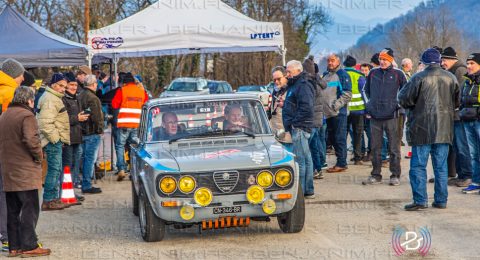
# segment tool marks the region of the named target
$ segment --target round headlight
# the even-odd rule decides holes
[[[185,176],[181,177],[178,183],[178,184],[180,191],[187,194],[192,192],[195,188],[196,187],[196,183],[194,178],[190,176]]]
[[[267,171],[261,171],[257,176],[257,184],[264,188],[269,188],[273,183],[273,175],[271,172]]]
[[[180,210],[180,215],[182,219],[187,220],[191,220],[193,218],[195,214],[194,209],[191,205],[184,205]]]
[[[274,200],[270,199],[268,199],[262,204],[262,208],[264,212],[264,213],[269,214],[273,214],[275,212],[276,208],[276,204]]]
[[[249,187],[246,194],[247,198],[248,201],[252,204],[258,204],[262,202],[264,198],[265,194],[263,188],[257,185],[253,185]]]
[[[166,194],[170,194],[176,191],[177,185],[176,181],[173,177],[169,176],[164,176],[160,181],[160,185],[159,183],[160,189],[161,191]]]
[[[204,207],[208,206],[212,201],[213,197],[212,193],[210,190],[210,189],[203,187],[196,190],[194,195],[194,199],[197,204]]]
[[[277,171],[275,175],[275,182],[278,186],[282,187],[286,187],[287,186],[291,183],[292,179],[292,175],[291,172],[284,169],[281,169]]]

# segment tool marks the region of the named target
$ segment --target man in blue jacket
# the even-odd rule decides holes
[[[328,71],[324,73],[323,79],[327,82],[327,87],[322,92],[324,115],[325,115],[328,128],[331,129],[328,133],[332,138],[334,148],[337,159],[336,165],[326,170],[330,173],[344,172],[347,168],[347,108],[352,96],[352,85],[350,77],[346,71],[340,67],[340,59],[336,54],[331,54],[328,58],[328,62],[327,67]]]
[[[303,66],[299,61],[293,60],[288,62],[286,71],[288,79],[287,93],[283,108],[282,114],[283,122],[285,130],[291,133],[293,145],[293,151],[296,156],[295,160],[299,164],[300,176],[300,182],[306,199],[314,199],[313,172],[313,164],[309,147],[309,142],[310,134],[314,125],[314,109],[315,93],[312,79],[307,73],[303,72]]]
[[[370,177],[361,183],[365,185],[382,183],[381,169],[382,165],[381,154],[383,138],[383,132],[386,132],[389,145],[388,146],[390,157],[390,167],[391,175],[389,184],[397,187],[400,183],[399,179],[401,174],[400,161],[401,154],[400,151],[400,142],[398,132],[398,119],[400,107],[397,100],[397,95],[399,91],[407,82],[405,75],[401,70],[394,68],[392,64],[394,60],[393,50],[386,48],[380,54],[380,67],[370,71],[364,88],[365,96],[367,97],[366,112],[371,116],[372,158],[373,169]]]

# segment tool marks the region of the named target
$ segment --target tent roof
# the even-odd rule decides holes
[[[88,50],[88,46],[65,39],[37,25],[15,10],[8,4],[0,14],[0,33],[1,37],[0,44],[0,63],[7,58],[13,58],[19,61],[26,67],[42,67],[65,66],[82,65],[87,63]]]
[[[283,23],[258,22],[242,14],[219,0],[198,0],[182,1],[160,0],[143,10],[123,20],[108,26],[89,32],[89,44],[92,48],[93,53],[111,57],[115,53],[120,57],[156,56],[195,53],[232,52],[281,51],[284,47]]]

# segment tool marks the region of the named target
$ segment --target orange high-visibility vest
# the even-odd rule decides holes
[[[117,128],[138,128],[140,123],[141,109],[146,100],[145,99],[145,91],[134,84],[127,84],[121,88],[122,94],[122,102],[119,111],[117,122]]]

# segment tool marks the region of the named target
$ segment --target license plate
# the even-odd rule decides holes
[[[241,206],[233,206],[231,207],[219,207],[213,208],[213,214],[221,214],[236,213],[240,213],[241,211]]]

